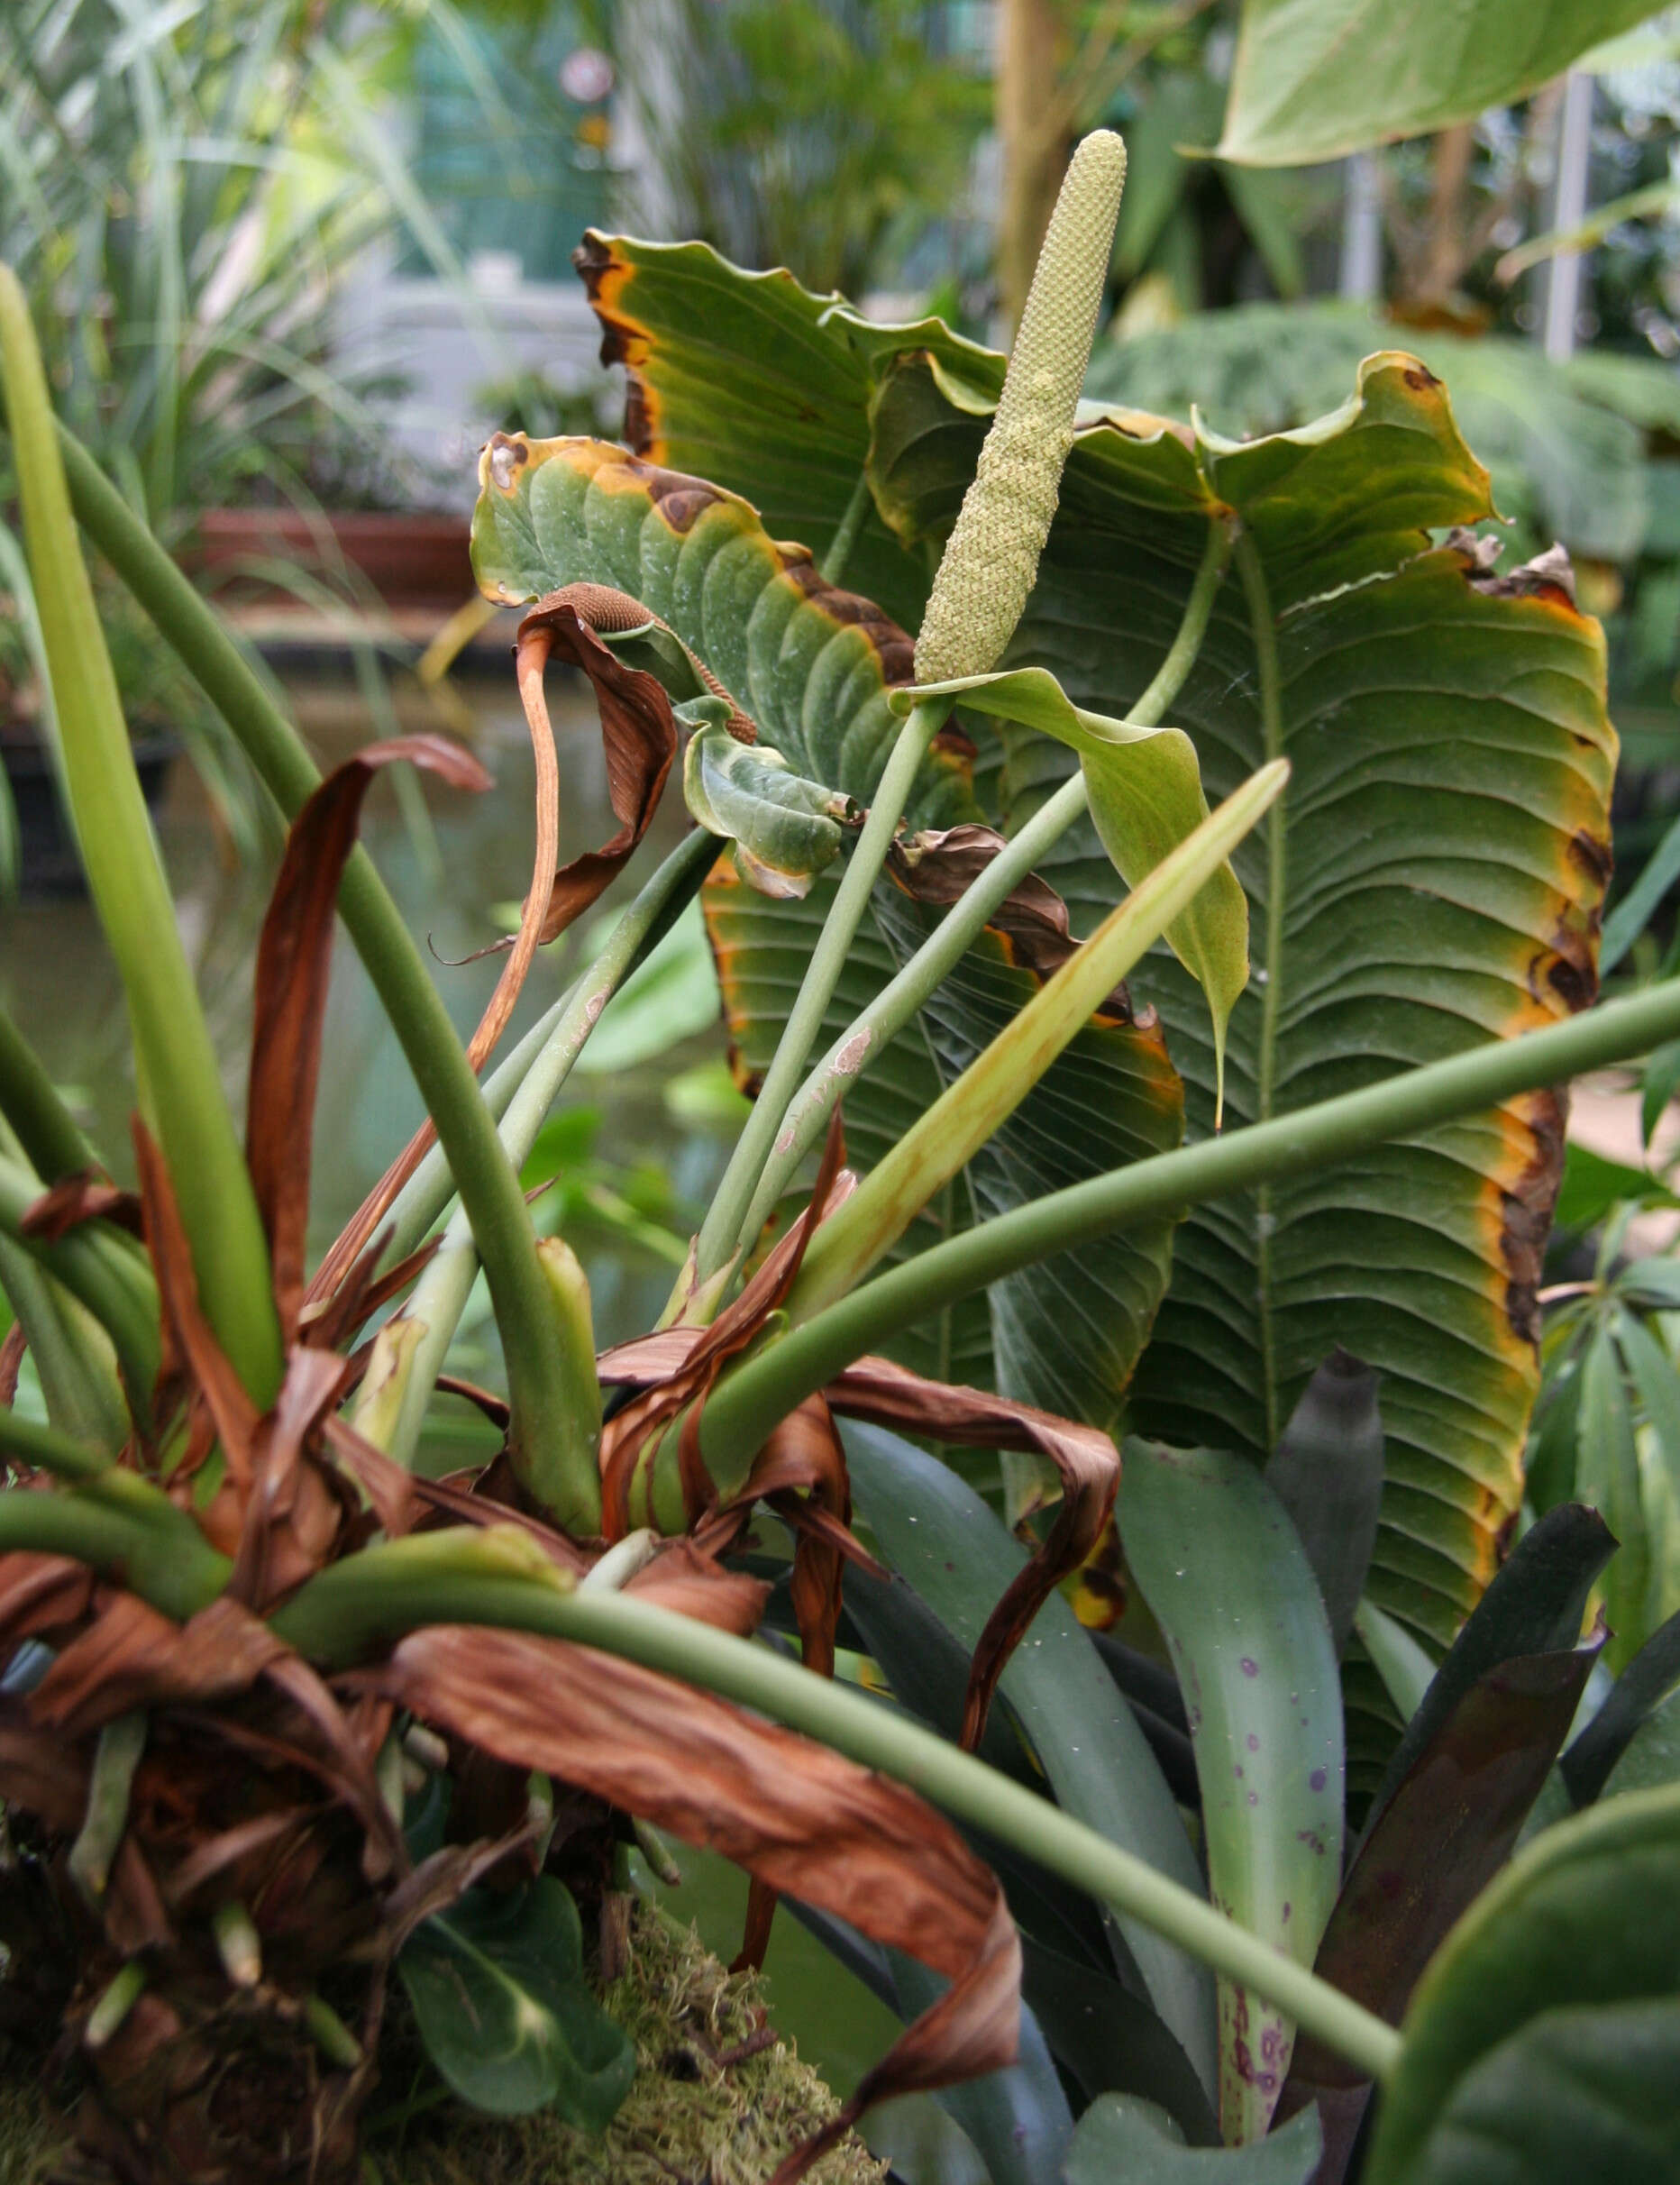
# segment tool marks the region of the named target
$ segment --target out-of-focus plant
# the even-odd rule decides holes
[[[703,238],[744,266],[790,266],[810,286],[860,293],[895,270],[887,260],[950,209],[987,113],[987,87],[969,59],[939,53],[927,40],[928,10],[917,0],[645,0],[602,12],[600,29],[640,118],[646,165],[631,179],[631,214],[649,232]]]
[[[404,505],[429,485],[397,451],[385,422],[392,384],[388,359],[342,360],[331,351],[335,285],[368,245],[406,226],[448,252],[388,140],[381,108],[400,86],[407,32],[401,23],[297,0],[258,0],[258,5],[24,0],[0,17],[0,253],[25,282],[60,411],[170,548],[187,544],[200,510],[255,500],[295,504],[318,520],[323,547],[308,570],[277,560],[252,574],[318,597],[351,581],[331,540],[322,505]],[[114,588],[98,579],[123,705],[136,727],[167,727],[185,740],[233,838],[249,850],[269,832],[260,797],[238,750]],[[15,464],[0,458],[0,585],[17,602],[0,642],[0,690],[9,693],[12,728],[53,738],[27,567],[14,530]]]

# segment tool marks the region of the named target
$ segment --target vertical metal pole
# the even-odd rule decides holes
[[[1346,162],[1339,285],[1340,297],[1351,301],[1376,301],[1382,290],[1382,221],[1377,165],[1374,153],[1356,153]]]
[[[1566,231],[1579,224],[1586,212],[1591,124],[1595,83],[1589,74],[1574,70],[1566,79],[1560,122],[1558,162],[1552,224],[1555,230]],[[1584,262],[1581,253],[1572,251],[1555,254],[1549,262],[1541,342],[1548,358],[1565,361],[1575,352],[1576,322],[1582,297]]]

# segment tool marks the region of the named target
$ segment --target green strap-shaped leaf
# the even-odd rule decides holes
[[[1053,1595],[1003,1673],[1000,1684],[1064,1808],[1192,1888],[1200,1887],[1195,1856],[1170,1793],[1141,1733],[1071,1611]],[[1021,1569],[1026,1553],[987,1504],[952,1472],[900,1438],[874,1427],[849,1424],[843,1429],[854,1490],[881,1552],[967,1650],[977,1643],[989,1610]],[[1205,1970],[1134,1920],[1117,1921],[1151,1999],[1205,2083],[1212,2078],[1211,1985]]]
[[[761,893],[792,900],[808,894],[813,878],[838,855],[843,837],[842,822],[856,811],[850,799],[795,773],[777,751],[742,745],[722,726],[708,723],[691,735],[685,754],[684,793],[689,810],[702,826],[734,841],[736,869]]]
[[[1103,846],[1129,888],[1135,886],[1208,817],[1194,745],[1182,731],[1169,727],[1140,727],[1075,707],[1047,670],[1029,668],[922,686],[918,694],[953,694],[966,709],[1045,733],[1076,753],[1086,781],[1091,819]],[[1230,1012],[1248,977],[1248,912],[1241,887],[1227,864],[1165,932],[1174,954],[1204,990],[1211,1017],[1217,1071],[1222,1075],[1225,1033]],[[908,712],[912,700],[908,693],[894,696],[894,709]]]
[[[775,543],[749,503],[699,479],[655,469],[600,441],[495,436],[485,452],[472,531],[473,566],[487,598],[517,606],[573,583],[595,582],[624,592],[657,616],[744,707],[766,743],[799,773],[867,805],[899,727],[887,690],[911,677],[910,640],[872,601],[823,583],[804,547]],[[967,763],[942,745],[926,760],[906,817],[913,827],[944,827],[974,815]],[[657,652],[634,662],[660,672]]]
[[[1219,157],[1264,166],[1296,166],[1326,160],[1394,138],[1429,133],[1520,98],[1564,71],[1579,54],[1655,13],[1650,0],[1480,0],[1471,8],[1456,0],[1411,0],[1398,8],[1383,0],[1246,0]]]
[[[568,2123],[595,2132],[604,2131],[628,2091],[635,2069],[635,2052],[625,2034],[599,2008],[585,1976],[580,1919],[571,1895],[557,1879],[543,1875],[520,1892],[470,1889],[450,1912],[426,1920],[406,1943],[397,1964],[430,2058],[455,2094],[472,2107],[498,2116],[521,2116],[552,2106]]]
[[[1129,1567],[1168,1643],[1185,1700],[1201,1792],[1203,1838],[1212,1900],[1242,1925],[1311,1965],[1340,1886],[1344,1799],[1344,1742],[1338,1661],[1316,1577],[1283,1505],[1252,1465],[1217,1451],[1176,1451],[1128,1438],[1116,1516]],[[1275,2007],[1221,1979],[1219,2121],[1227,2141],[1246,2141],[1264,2134],[1287,2075],[1295,2028]]]

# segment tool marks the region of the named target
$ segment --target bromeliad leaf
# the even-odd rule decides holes
[[[627,2092],[635,2071],[635,2047],[596,2001],[585,1978],[580,1920],[569,1890],[545,1874],[516,1892],[470,1889],[450,1912],[425,1921],[403,1949],[397,1964],[429,2056],[454,2093],[475,2107],[496,2115],[517,2116],[552,2107],[571,2125],[596,2132],[605,2130]]]
[[[1142,727],[1075,707],[1047,670],[1034,667],[921,686],[915,696],[951,694],[965,709],[1040,731],[1076,752],[1087,785],[1091,819],[1103,846],[1128,886],[1135,886],[1209,816],[1194,745],[1182,731],[1169,727]],[[1228,864],[1222,867],[1166,930],[1166,939],[1180,961],[1202,987],[1211,1013],[1217,1080],[1216,1108],[1222,1093],[1225,1030],[1233,1007],[1248,977],[1248,919],[1246,900]],[[895,710],[908,712],[912,695],[901,692],[892,699]]]
[[[1153,2102],[1115,2094],[1104,2094],[1081,2118],[1062,2174],[1065,2185],[1109,2185],[1123,2179],[1126,2185],[1310,2185],[1319,2168],[1323,2142],[1316,2115],[1306,2112],[1265,2139],[1247,2145],[1219,2150],[1186,2147],[1177,2136],[1169,2119]]]
[[[1242,1924],[1310,1964],[1335,1901],[1341,1871],[1344,1760],[1341,1697],[1336,1657],[1316,1577],[1283,1506],[1251,1464],[1215,1451],[1177,1451],[1128,1439],[1116,1516],[1129,1566],[1167,1641],[1185,1698],[1201,1789],[1211,1899]],[[1295,2028],[1275,2007],[1220,1979],[1219,2121],[1228,2142],[1264,2135],[1287,2072]]]
[[[778,751],[743,745],[724,726],[710,723],[694,729],[685,753],[684,793],[689,811],[703,827],[733,841],[736,870],[762,894],[782,899],[800,899],[808,892],[813,879],[840,853],[844,824],[855,821],[856,809],[851,799],[795,773]]]

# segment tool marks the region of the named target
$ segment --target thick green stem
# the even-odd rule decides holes
[[[874,1063],[960,962],[1000,906],[1089,807],[1083,770],[1078,770],[1026,823],[978,877],[888,986],[833,1044],[790,1103],[744,1225],[744,1235],[761,1231],[800,1164],[818,1143],[835,1105]],[[1176,697],[1196,660],[1231,550],[1231,532],[1221,523],[1210,526],[1208,544],[1179,631],[1155,677],[1126,717],[1127,726],[1156,727]]]
[[[604,949],[544,1022],[549,1029],[509,1090],[498,1137],[515,1169],[523,1168],[547,1114],[611,996],[690,902],[718,853],[716,839],[695,828],[671,853],[621,916]],[[389,1376],[370,1375],[357,1425],[398,1463],[411,1463],[429,1395],[469,1298],[479,1264],[470,1228],[458,1213],[400,1319],[422,1330],[391,1358]],[[424,1163],[397,1203],[396,1254],[413,1248],[406,1240],[425,1209],[424,1199],[404,1203],[425,1174]],[[523,1046],[498,1074],[498,1080],[519,1062]],[[447,1192],[447,1171],[439,1166],[437,1186]],[[434,1212],[421,1224],[414,1244],[429,1226]]]
[[[534,1451],[563,1444],[566,1391],[555,1367],[547,1285],[535,1254],[535,1237],[516,1172],[502,1151],[491,1117],[452,1025],[409,933],[364,851],[357,848],[347,864],[340,890],[340,910],[403,1048],[437,1133],[486,1270],[507,1360],[516,1441]],[[77,515],[232,729],[288,818],[294,818],[321,778],[299,738],[209,608],[71,436],[59,432]],[[598,1527],[598,1479],[581,1475],[570,1482],[566,1507],[552,1513],[589,1533]]]
[[[57,1093],[44,1067],[5,1010],[0,1008],[0,1112],[10,1122],[32,1167],[48,1183],[97,1165],[97,1156]]]
[[[396,1557],[388,1585],[370,1567],[388,1551],[377,1549],[313,1580],[274,1621],[282,1634],[324,1667],[349,1668],[368,1650],[424,1623],[477,1623],[526,1630],[600,1649],[717,1693],[805,1732],[863,1765],[912,1787],[933,1802],[1103,1902],[1141,1922],[1271,2002],[1374,2080],[1389,2076],[1402,2044],[1395,2031],[1288,1957],[1237,1926],[1201,1898],[1018,1784],[913,1721],[755,1645],[611,1590],[556,1591],[551,1585],[470,1575],[429,1577],[422,1586]]]
[[[1284,986],[1283,950],[1287,887],[1287,801],[1281,800],[1268,817],[1265,964],[1262,969],[1262,1018],[1256,1078],[1256,1121],[1271,1121],[1275,1105],[1277,1039]],[[1247,608],[1255,657],[1265,749],[1268,760],[1283,755],[1281,681],[1274,621],[1264,571],[1251,535],[1244,534],[1237,544],[1237,562]],[[1280,1428],[1272,1318],[1273,1291],[1273,1211],[1269,1183],[1259,1185],[1255,1196],[1256,1291],[1260,1321],[1267,1449],[1275,1448]]]
[[[852,852],[771,1066],[699,1233],[696,1272],[702,1284],[720,1272],[751,1238],[747,1215],[786,1108],[799,1082],[922,762],[950,709],[949,699],[916,706],[903,726],[881,778],[863,831]]]
[[[88,1311],[9,1236],[0,1236],[0,1287],[23,1332],[50,1421],[76,1444],[113,1458],[120,1452],[132,1430],[111,1340]]]
[[[24,531],[75,826],[99,919],[121,974],[144,1096],[165,1156],[194,1263],[203,1309],[234,1369],[259,1407],[266,1408],[278,1389],[283,1358],[262,1223],[142,795],[120,698],[73,520],[45,377],[23,290],[11,269],[0,265],[0,353]]]
[[[108,1468],[112,1460],[96,1449],[52,1427],[23,1418],[9,1407],[0,1406],[0,1458],[47,1473],[75,1485],[100,1477]]]
[[[0,1156],[0,1232],[11,1237],[92,1313],[112,1339],[132,1411],[142,1424],[149,1419],[151,1400],[160,1361],[159,1303],[149,1271],[103,1223],[82,1224],[54,1243],[23,1235],[22,1220],[41,1194],[40,1180],[19,1162]]]
[[[1475,1114],[1516,1096],[1647,1052],[1680,1034],[1680,979],[1672,979],[1631,998],[1604,1004],[1557,1026],[1487,1045],[1361,1090],[1089,1180],[983,1222],[865,1284],[721,1379],[707,1402],[701,1431],[702,1453],[714,1477],[752,1456],[778,1421],[886,1337],[1029,1264],[1125,1227],[1341,1160],[1371,1147],[1412,1138],[1457,1117]]]
[[[223,1592],[233,1568],[230,1559],[212,1549],[193,1520],[149,1481],[119,1465],[110,1465],[70,1486],[47,1492],[0,1491],[0,1551],[22,1550],[68,1557],[115,1579],[167,1616],[184,1622]],[[59,1435],[44,1441],[49,1432],[0,1406],[0,1456],[68,1474],[74,1460]]]

